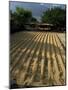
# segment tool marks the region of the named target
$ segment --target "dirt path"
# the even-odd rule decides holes
[[[19,32],[21,33],[17,33],[11,36],[10,45],[10,75],[11,79],[16,79],[17,84],[21,86],[44,86],[61,85],[65,85],[65,69],[66,71],[65,65],[66,67],[65,62],[66,64],[65,55],[65,35],[60,34],[56,33],[46,32]],[[62,37],[63,35],[63,39]]]

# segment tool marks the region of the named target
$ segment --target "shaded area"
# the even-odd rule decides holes
[[[20,88],[17,84],[15,78],[14,80],[10,80],[10,84],[9,88],[12,89]]]

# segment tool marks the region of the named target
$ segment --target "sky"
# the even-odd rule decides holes
[[[14,1],[10,1],[9,4],[9,9],[13,11],[13,13],[16,9],[16,7],[19,7],[33,11],[32,12],[33,17],[35,17],[39,22],[40,20],[42,15],[44,11],[45,11],[49,8],[59,7],[64,8],[65,8],[65,5],[63,4],[54,4],[42,3],[38,3],[24,2]]]

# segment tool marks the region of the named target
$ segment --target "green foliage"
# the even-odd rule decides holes
[[[31,22],[32,16],[32,12],[28,10],[25,10],[22,8],[17,7],[15,12],[12,13],[12,11],[10,11],[10,26],[11,32],[13,32],[25,29],[24,23],[25,24]]]
[[[38,22],[36,18],[32,17],[31,22],[35,22],[34,23]]]
[[[22,24],[30,22],[31,18],[32,18],[32,14],[31,11],[25,10],[22,8],[17,7],[16,10],[16,15],[18,22],[20,22]]]
[[[54,8],[50,10],[49,9],[43,13],[42,18],[42,22],[48,23],[60,26],[65,26],[66,24],[66,11],[64,9],[58,8]]]

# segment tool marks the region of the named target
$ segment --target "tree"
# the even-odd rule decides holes
[[[50,11],[49,9],[43,13],[42,18],[42,22],[53,24],[54,26],[65,27],[66,25],[66,10],[65,9],[57,8],[59,7],[55,8],[52,8]]]
[[[31,22],[36,23],[38,22],[36,18],[32,17]]]
[[[26,24],[24,23],[29,23],[31,20],[32,16],[32,12],[28,10],[25,10],[22,8],[17,7],[16,10],[16,14],[18,22],[22,23]]]
[[[15,32],[18,31],[26,29],[25,28],[25,24],[30,22],[32,17],[32,12],[28,10],[26,10],[22,8],[16,7],[16,11],[12,13],[10,10],[10,26],[11,32]]]

